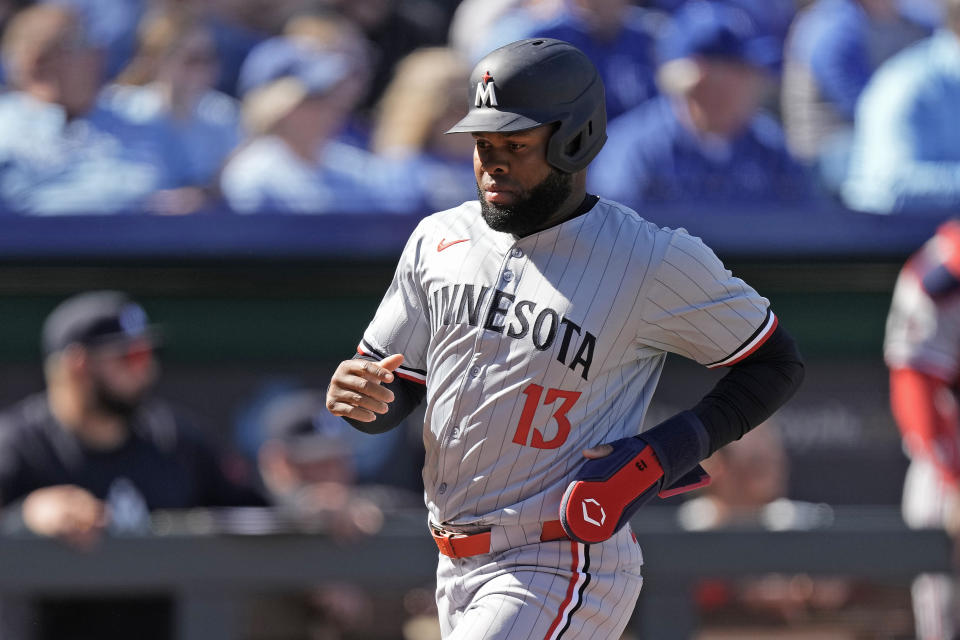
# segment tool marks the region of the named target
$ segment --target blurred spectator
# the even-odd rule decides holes
[[[217,455],[199,434],[163,401],[149,397],[160,371],[154,356],[157,334],[140,306],[119,292],[99,291],[80,294],[61,303],[45,320],[42,341],[47,392],[29,397],[4,413],[0,435],[0,498],[8,516],[20,508],[25,526],[37,534],[59,537],[85,547],[95,542],[106,528],[119,531],[143,531],[148,509],[263,504],[262,498],[250,488],[234,483],[223,474]]]
[[[678,511],[678,518],[683,528],[693,531],[735,527],[760,527],[772,530],[786,530],[809,529],[829,525],[832,521],[832,512],[828,506],[787,499],[790,464],[779,426],[771,421],[748,433],[737,442],[716,452],[704,465],[713,480],[710,485],[696,497],[683,503]]]
[[[441,211],[476,197],[476,181],[472,162],[474,141],[469,137],[444,135],[446,131],[462,118],[466,111],[465,92],[470,70],[462,58],[450,48],[425,48],[411,54],[398,65],[396,75],[384,94],[378,109],[378,118],[373,137],[373,151],[406,165],[410,178],[418,183],[423,211]],[[409,78],[417,78],[416,83],[410,82]]]
[[[280,32],[287,21],[309,3],[304,0],[201,0],[211,14],[226,18],[238,25],[264,34],[275,34]]]
[[[216,89],[233,97],[238,95],[238,79],[243,62],[253,48],[268,38],[271,34],[239,24],[228,12],[207,9],[204,13],[204,20],[212,35],[217,52],[220,71]]]
[[[351,464],[356,474],[356,481],[360,484],[385,484],[404,487],[421,496],[423,488],[421,474],[423,450],[421,429],[411,428],[392,430],[375,438],[354,430],[349,431],[353,453]],[[270,375],[260,380],[255,387],[244,394],[244,399],[235,409],[233,424],[233,441],[237,449],[246,459],[255,464],[266,437],[267,414],[284,402],[284,398],[295,397],[302,393],[307,382],[299,378],[286,375]],[[416,421],[410,418],[407,426],[414,425]]]
[[[643,104],[610,123],[607,142],[588,175],[588,188],[633,207],[649,202],[712,204],[723,203],[779,203],[809,198],[809,182],[805,173],[787,153],[781,128],[773,118],[759,111],[767,80],[767,68],[777,59],[778,51],[770,49],[768,39],[754,40],[754,25],[747,14],[719,3],[692,3],[678,14],[675,23],[660,43],[663,62],[658,71],[658,81],[664,94]]]
[[[524,32],[511,35],[511,40],[496,43],[487,50],[504,45],[513,40],[532,37],[554,38],[571,43],[585,53],[598,68],[606,91],[607,118],[612,119],[656,94],[654,41],[656,30],[661,25],[650,13],[634,5],[628,0],[568,0],[559,15],[549,22],[534,24]]]
[[[647,0],[647,5],[657,10],[669,13],[674,13],[688,0]]]
[[[355,461],[358,451],[358,433],[326,410],[324,393],[302,390],[280,395],[270,402],[263,414],[263,440],[258,453],[258,466],[262,479],[278,509],[303,529],[331,535],[342,542],[379,532],[384,522],[384,512],[406,508],[423,509],[422,497],[410,491],[379,485],[359,485]],[[306,618],[313,637],[395,638],[402,619],[410,614],[399,607],[400,594],[376,594],[348,583],[323,583],[301,598],[262,599],[257,617],[262,621],[283,618]],[[276,625],[266,625],[276,633]]]
[[[897,0],[897,7],[899,12],[903,18],[912,23],[923,27],[930,31],[932,31],[943,24],[944,20],[944,4],[943,0]]]
[[[747,13],[754,24],[759,37],[767,40],[769,46],[782,51],[790,27],[796,15],[798,5],[802,5],[809,2],[809,0],[748,0],[721,0],[733,7],[739,8]],[[779,76],[781,70],[782,56],[777,56],[772,62],[771,71]]]
[[[946,25],[931,37],[912,46],[890,59],[876,72],[863,92],[857,107],[855,130],[848,178],[843,187],[844,200],[852,208],[880,214],[921,211],[955,211],[960,203],[960,129],[957,125],[957,109],[960,104],[960,0],[946,0]]]
[[[407,212],[416,205],[416,190],[402,169],[363,150],[334,140],[333,136],[342,129],[349,114],[352,95],[338,91],[350,71],[350,65],[342,56],[317,51],[308,40],[278,36],[265,42],[252,51],[242,69],[243,115],[248,130],[253,136],[230,160],[222,173],[221,190],[230,206],[239,213],[269,212],[274,213],[339,213]]]
[[[901,596],[882,585],[842,577],[818,577],[802,574],[767,574],[728,579],[702,578],[694,590],[701,618],[702,638],[771,638],[775,637],[848,639],[904,637],[903,616],[892,617],[885,614],[892,608],[902,611],[905,604]],[[678,519],[685,530],[699,531],[738,528],[784,531],[806,530],[829,526],[833,523],[833,511],[826,505],[792,500],[787,497],[790,464],[777,424],[767,423],[745,435],[742,439],[717,452],[703,464],[714,480],[699,496],[684,503],[678,510]]]
[[[678,512],[680,522],[686,530],[708,530],[736,526],[763,526],[776,519],[769,514],[769,507],[780,499],[785,498],[789,473],[787,456],[779,432],[775,424],[767,424],[748,433],[739,441],[716,452],[707,462],[706,467],[712,479],[711,484],[696,497],[683,503]],[[787,525],[770,528],[793,528]]]
[[[307,41],[316,50],[330,54],[338,54],[350,67],[337,90],[349,114],[341,130],[336,133],[336,140],[365,149],[370,147],[370,114],[360,109],[370,93],[373,79],[372,45],[355,23],[338,13],[329,11],[294,16],[285,26],[284,35]]]
[[[137,26],[147,9],[148,0],[42,0],[51,4],[66,7],[76,15],[82,22],[91,44],[103,54],[103,80],[113,79],[128,63],[135,51]]]
[[[475,63],[491,50],[522,38],[535,26],[554,19],[562,10],[566,0],[463,0],[454,13],[449,32],[449,45],[461,54],[471,64]]]
[[[172,131],[177,145],[185,155],[184,180],[191,185],[205,188],[214,182],[225,159],[241,140],[239,108],[232,98],[213,89],[218,72],[216,52],[210,31],[193,15],[183,10],[171,10],[150,15],[141,25],[137,55],[120,77],[117,84],[107,88],[102,99],[104,106],[122,114],[132,121],[147,123],[160,120]],[[184,213],[196,209],[204,200],[203,192],[196,192],[192,201],[185,201]]]
[[[26,7],[34,4],[34,0],[2,0],[0,3],[0,33],[2,33],[9,21],[20,11]]]
[[[898,277],[887,322],[884,349],[885,360],[890,370],[890,393],[892,410],[911,461],[904,481],[902,506],[905,521],[913,528],[944,527],[956,538],[960,538],[960,416],[956,393],[960,372],[960,263],[960,220],[954,219],[942,225],[931,240],[909,259]],[[958,593],[954,579],[946,576],[922,575],[913,584],[914,614],[918,640],[953,639],[960,630],[955,608]]]
[[[218,55],[220,71],[217,89],[232,96],[237,96],[240,70],[245,59],[255,46],[281,31],[285,22],[306,4],[305,0],[158,0],[151,0],[156,4],[187,8],[201,15],[213,38]]]
[[[41,334],[47,390],[23,400],[0,415],[0,501],[5,532],[26,531],[59,539],[82,550],[94,546],[103,534],[142,534],[150,531],[150,511],[155,509],[266,504],[256,491],[225,476],[217,453],[196,430],[166,403],[149,397],[160,372],[154,356],[156,333],[141,307],[119,292],[100,291],[80,294],[61,303],[46,319]],[[43,639],[161,638],[169,625],[169,605],[147,599],[126,610],[127,601],[92,609],[64,600],[61,606],[44,606],[40,626]],[[16,630],[5,629],[5,640],[18,638]]]
[[[139,124],[96,104],[101,74],[100,57],[87,40],[77,19],[65,9],[48,4],[25,9],[10,24],[3,38],[3,57],[13,90],[0,96],[0,207],[6,210],[33,214],[116,213],[155,207],[151,199],[156,190],[180,186],[182,157],[168,130],[156,123]]]
[[[374,53],[373,58],[372,90],[368,95],[364,107],[369,108],[374,106],[380,98],[381,93],[393,77],[395,65],[408,54],[420,47],[441,45],[445,43],[447,30],[446,12],[431,0],[323,0],[322,4],[334,8],[356,24],[361,29],[373,46]]]
[[[928,34],[927,29],[901,18],[896,0],[817,0],[800,14],[793,25],[786,48],[781,98],[782,113],[789,146],[795,156],[810,164],[823,163],[821,167],[827,185],[834,191],[839,188],[845,171],[856,102],[874,70],[887,58],[914,41]]]
[[[280,396],[270,403],[264,418],[265,438],[258,452],[258,468],[273,503],[304,524],[316,523],[314,528],[348,539],[357,535],[378,533],[383,523],[382,507],[387,501],[375,501],[363,495],[363,489],[356,486],[357,474],[353,459],[355,446],[347,425],[331,416],[325,411],[323,394],[301,391]],[[414,496],[407,506],[418,503]]]
[[[451,48],[459,52],[469,63],[480,59],[487,51],[494,28],[500,21],[503,16],[515,9],[520,9],[526,4],[525,0],[462,0],[453,14],[447,39]]]

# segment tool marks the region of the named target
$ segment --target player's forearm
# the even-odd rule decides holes
[[[802,382],[804,375],[804,364],[793,339],[782,327],[778,327],[762,346],[747,358],[731,367],[729,371],[703,399],[692,410],[702,422],[709,436],[709,455],[721,447],[739,438],[771,416],[775,411],[789,400]]]

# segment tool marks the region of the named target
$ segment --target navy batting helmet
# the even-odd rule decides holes
[[[517,41],[495,50],[483,58],[472,71],[468,92],[469,113],[447,132],[513,132],[553,123],[560,124],[548,143],[547,160],[549,164],[562,171],[573,173],[586,168],[606,141],[606,117],[604,87],[596,67],[578,48],[560,40],[542,38]]]

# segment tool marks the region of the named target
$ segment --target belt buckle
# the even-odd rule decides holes
[[[449,530],[436,523],[430,522],[429,525],[434,536],[449,539],[463,534],[455,531]]]
[[[449,530],[437,524],[431,522],[429,524],[431,532],[438,547],[443,554],[449,557],[458,557],[458,553],[454,546],[454,541],[469,537],[466,533]]]

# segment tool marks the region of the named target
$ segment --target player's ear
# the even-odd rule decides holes
[[[90,365],[88,351],[82,347],[71,345],[61,351],[48,355],[44,362],[44,377],[48,389],[58,388],[85,387],[88,383]]]
[[[87,350],[78,345],[69,345],[61,351],[48,355],[44,362],[44,368],[47,379],[52,380],[67,376],[71,377],[86,371],[88,366],[89,358]]]
[[[67,347],[61,352],[61,361],[66,370],[72,373],[77,372],[84,372],[89,368],[90,358],[90,354],[89,350],[79,345],[74,344]]]

